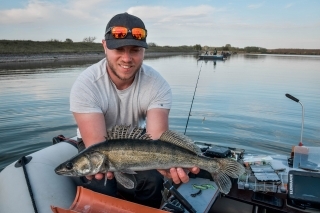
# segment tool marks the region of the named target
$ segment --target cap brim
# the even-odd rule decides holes
[[[148,49],[148,47],[147,42],[134,39],[108,39],[106,40],[107,48],[110,49],[116,49],[125,46],[139,46]]]

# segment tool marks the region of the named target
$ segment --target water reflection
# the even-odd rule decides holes
[[[212,63],[212,68],[214,71],[217,67],[217,64],[221,63],[225,63],[226,60],[197,60],[197,65],[202,65],[203,62],[206,66],[211,66]]]
[[[86,65],[90,65],[99,61],[101,59],[89,59],[87,60],[77,60],[57,61],[53,61],[31,62],[9,63],[0,63],[0,76],[20,75],[21,74],[34,74],[50,72],[57,72],[65,70],[63,68],[77,67]]]
[[[100,58],[89,58],[75,59],[48,61],[44,61],[22,62],[16,62],[0,63],[0,76],[10,75],[29,74],[34,74],[50,72],[63,72],[65,69],[64,68],[87,67],[101,60],[103,56]],[[177,57],[177,53],[150,53],[145,55],[145,59],[150,60],[158,60],[160,59]],[[186,54],[178,57],[189,57],[191,56],[196,58],[196,55]]]
[[[286,93],[290,93],[302,101],[305,107],[305,127],[303,136],[305,145],[320,146],[320,92],[320,56],[317,61],[312,57],[304,57],[300,61],[296,56],[291,59],[267,55],[263,56],[253,57],[238,54],[230,57],[225,61],[198,61],[195,55],[171,56],[156,58],[146,58],[144,62],[160,72],[171,86],[173,95],[173,102],[169,117],[170,129],[184,133],[192,101],[194,96],[194,100],[186,135],[197,141],[244,148],[249,152],[255,152],[289,154],[292,146],[298,144],[300,138],[301,118],[301,107],[284,97]],[[76,125],[69,108],[69,94],[72,84],[81,71],[97,61],[80,61],[76,63],[66,61],[61,63],[21,63],[13,65],[0,64],[0,156],[0,169],[17,158],[33,152],[50,145],[52,138],[60,134],[70,137],[76,134]],[[197,76],[201,68],[201,76]]]
[[[271,54],[244,54],[244,58],[247,59],[264,59],[266,58],[274,60],[282,60],[280,61],[287,60],[303,60],[318,61],[320,60],[320,56],[318,55],[293,55],[287,54],[289,55]]]
[[[246,59],[262,59],[266,58],[266,55],[256,54],[245,54],[244,57]]]

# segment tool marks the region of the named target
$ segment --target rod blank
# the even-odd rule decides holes
[[[303,104],[299,101],[300,100],[291,95],[287,93],[286,95],[285,93],[286,97],[287,97],[296,102],[300,103],[300,104],[302,108],[302,115],[301,128],[301,132],[300,141],[299,146],[300,144],[303,145],[302,140],[303,136],[304,120],[304,108]]]

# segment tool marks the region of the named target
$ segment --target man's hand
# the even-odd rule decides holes
[[[112,172],[108,172],[106,173],[98,173],[94,175],[90,176],[86,176],[86,178],[89,180],[93,180],[91,179],[96,178],[97,180],[101,180],[101,179],[105,178],[105,176],[110,180],[114,178],[114,174]]]
[[[175,184],[178,184],[182,182],[185,183],[189,181],[189,177],[187,173],[191,172],[195,174],[199,173],[200,171],[201,170],[197,167],[196,167],[185,169],[179,167],[177,168],[172,168],[169,170],[160,170],[159,168],[158,172],[162,174],[164,176],[170,179],[172,179]]]

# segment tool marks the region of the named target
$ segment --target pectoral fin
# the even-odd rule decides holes
[[[133,174],[128,174],[120,172],[114,172],[114,175],[118,183],[119,183],[124,186],[124,187],[128,189],[132,189],[136,186],[136,182],[135,178]]]

